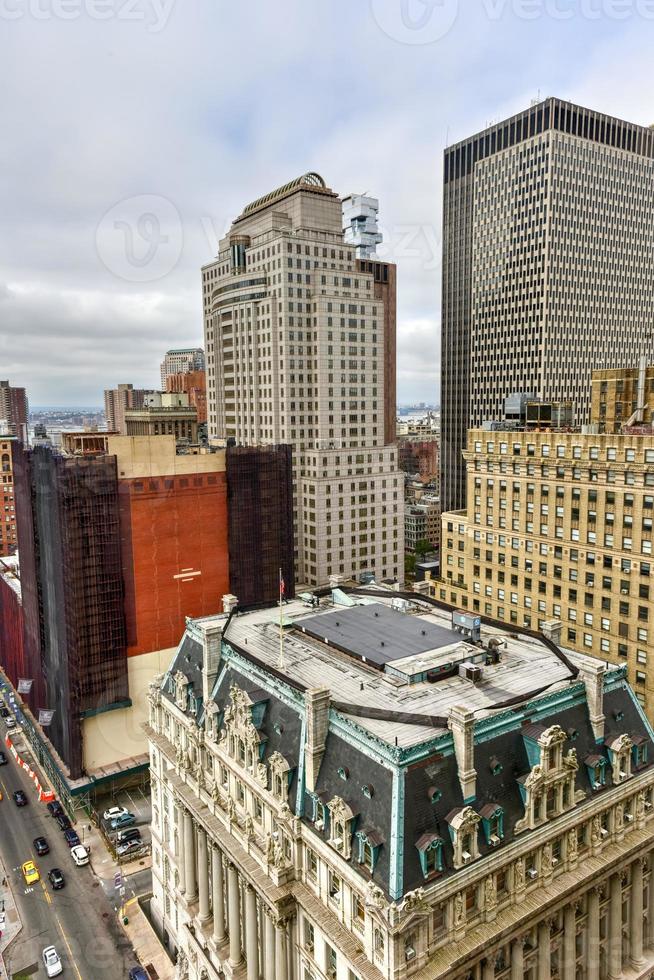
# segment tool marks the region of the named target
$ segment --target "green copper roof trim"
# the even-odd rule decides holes
[[[393,773],[392,790],[390,856],[389,890],[392,900],[399,900],[403,894],[403,873],[404,851],[405,775],[405,769],[394,769]]]
[[[304,713],[304,699],[301,693],[287,685],[282,681],[265,670],[258,667],[249,660],[241,655],[226,641],[222,641],[221,653],[224,659],[238,668],[239,672],[265,689],[271,691],[285,704],[300,713]]]

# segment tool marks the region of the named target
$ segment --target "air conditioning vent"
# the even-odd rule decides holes
[[[606,828],[601,828],[600,831],[600,835],[602,838],[606,838],[608,836],[609,832]]]
[[[527,870],[527,874],[530,879],[534,880],[538,878],[538,873],[537,869],[533,868],[531,868]]]
[[[472,856],[469,852],[465,851],[463,852],[462,853],[462,860],[463,864],[467,864],[471,862],[472,862]]]
[[[315,828],[321,832],[324,828],[324,821],[322,820],[316,820],[314,824]]]
[[[478,683],[482,679],[483,673],[481,666],[470,662],[465,662],[459,665],[459,676],[469,680],[474,683]]]
[[[500,837],[494,834],[490,836],[490,843],[493,847],[499,845],[500,841]]]
[[[407,946],[405,949],[405,957],[407,961],[412,960],[416,955],[416,950],[411,946]]]

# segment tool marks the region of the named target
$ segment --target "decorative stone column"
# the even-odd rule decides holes
[[[524,980],[524,946],[522,936],[511,942],[511,980]]]
[[[633,969],[639,969],[644,966],[643,949],[643,867],[641,859],[637,859],[631,866],[630,937],[630,959]]]
[[[574,905],[567,905],[564,911],[564,930],[562,950],[562,976],[563,980],[576,980],[576,918]]]
[[[287,947],[286,926],[285,922],[280,922],[275,924],[275,980],[287,980]]]
[[[654,947],[654,852],[650,852],[649,861],[649,874],[648,897],[648,947]]]
[[[197,834],[197,851],[199,887],[199,909],[198,913],[200,922],[205,923],[211,918],[209,894],[209,860],[206,831],[202,827],[198,827]]]
[[[275,973],[276,947],[275,925],[270,914],[266,911],[264,915],[265,923],[264,972],[265,980],[276,980]]]
[[[622,973],[622,889],[621,878],[619,874],[615,874],[610,877],[609,886],[608,942],[608,980],[620,980]]]
[[[241,943],[240,905],[239,888],[239,879],[238,872],[235,866],[230,863],[228,873],[228,884],[229,934],[229,958],[232,965],[237,966],[242,962]]]
[[[494,980],[495,976],[495,959],[494,954],[486,959],[483,964],[482,975],[482,980]]]
[[[188,904],[193,903],[197,898],[197,881],[195,847],[193,818],[189,811],[184,810],[184,844],[185,884],[185,897]]]
[[[597,888],[591,888],[588,893],[587,904],[587,980],[599,980],[600,969],[600,915],[599,911],[600,905],[599,892]]]
[[[223,943],[226,937],[225,924],[225,914],[223,868],[222,854],[218,848],[213,848],[212,853],[212,894],[213,916],[213,939],[216,945]]]
[[[178,887],[181,895],[185,894],[185,858],[184,835],[184,819],[183,814],[184,812],[180,806],[176,834],[176,853],[178,865],[179,883]]]
[[[247,886],[245,897],[246,919],[245,933],[246,943],[247,980],[259,980],[259,954],[257,908],[257,898],[255,890],[251,886]]]
[[[538,927],[538,980],[550,980],[551,976],[551,949],[550,926],[549,921],[544,921]]]

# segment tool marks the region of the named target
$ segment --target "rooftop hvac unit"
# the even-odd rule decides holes
[[[474,683],[481,681],[483,672],[481,666],[469,662],[465,662],[459,665],[459,676],[471,681]]]

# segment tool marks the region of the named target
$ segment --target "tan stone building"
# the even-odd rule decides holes
[[[16,440],[12,437],[0,435],[0,557],[11,555],[16,551],[18,543],[17,539],[15,505],[13,467],[13,446]]]
[[[591,423],[598,426],[600,432],[620,432],[626,427],[643,426],[651,428],[654,421],[654,367],[643,361],[640,368],[630,368],[593,371],[592,385]]]
[[[202,269],[209,435],[247,445],[288,444],[293,446],[297,582],[311,585],[326,584],[332,574],[359,580],[372,575],[379,579],[400,578],[403,570],[402,476],[399,472],[394,428],[395,354],[395,266],[370,259],[358,259],[356,247],[343,241],[341,201],[318,174],[306,174],[248,205],[219,244],[217,257]]]
[[[563,647],[579,650],[612,663],[624,663],[639,700],[654,717],[654,613],[652,605],[652,525],[654,517],[654,437],[560,432],[489,431],[470,430],[465,456],[468,474],[467,511],[443,513],[441,581],[430,586],[435,597],[515,626],[540,630],[553,621]]]
[[[149,727],[152,791],[153,921],[177,961],[177,976],[186,980],[405,980],[595,980],[650,977],[654,964],[654,734],[625,679],[624,667],[611,669],[578,653],[567,656],[542,637],[479,623],[411,594],[371,601],[369,589],[364,597],[352,592],[308,610],[297,600],[284,608],[284,649],[274,611],[191,621],[167,674],[151,687]]]

